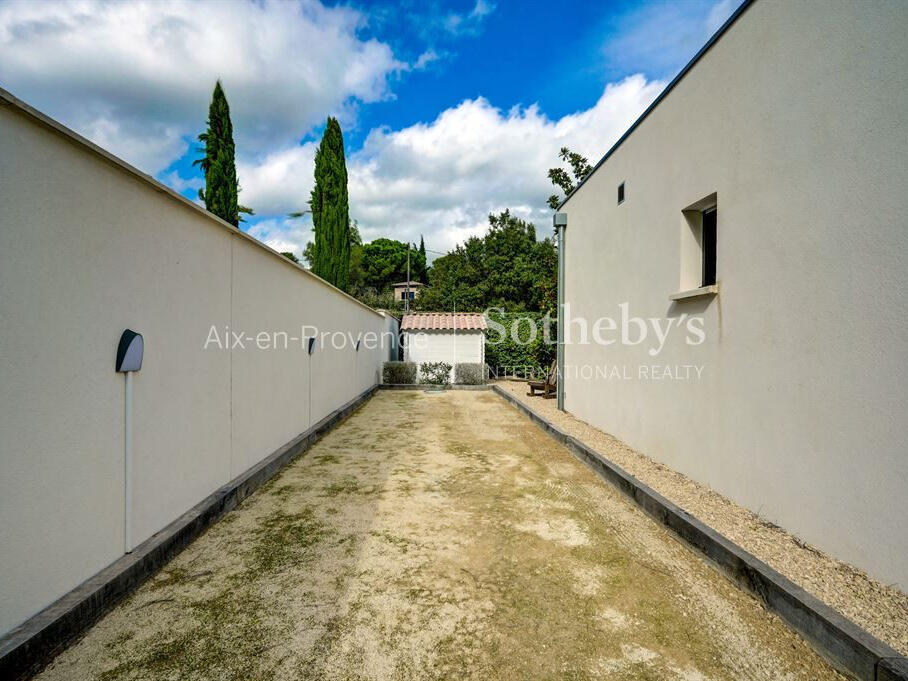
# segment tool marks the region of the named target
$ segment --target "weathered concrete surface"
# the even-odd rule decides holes
[[[531,426],[493,393],[389,391],[377,393],[363,408],[206,533],[45,671],[41,679],[415,679],[419,678],[798,679],[840,679],[801,639],[591,472],[541,430]]]

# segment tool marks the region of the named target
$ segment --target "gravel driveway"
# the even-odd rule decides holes
[[[194,543],[45,670],[40,679],[481,679],[842,679],[784,625],[627,502],[502,399],[490,392],[383,391]]]

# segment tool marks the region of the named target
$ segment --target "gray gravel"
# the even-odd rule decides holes
[[[908,655],[908,594],[875,580],[862,571],[827,555],[728,499],[706,486],[694,481],[634,450],[616,438],[556,408],[555,400],[526,397],[526,384],[502,380],[499,385],[566,432],[587,444],[632,475],[759,558],[809,592],[903,654]]]

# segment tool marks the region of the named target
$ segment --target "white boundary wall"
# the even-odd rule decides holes
[[[319,346],[310,357],[299,339],[288,349],[259,350],[246,340],[246,350],[204,348],[212,326],[250,333],[282,331],[299,338],[302,324],[354,335],[396,329],[396,321],[364,306],[260,244],[0,91],[0,340],[0,636],[122,555],[124,548],[124,376],[113,371],[120,332],[129,327],[145,336],[144,368],[133,376],[134,499],[133,536],[137,544],[335,409],[380,381],[381,362],[394,357],[390,349]]]
[[[652,326],[645,344],[566,345],[565,409],[612,434],[655,459],[706,484],[820,548],[903,590],[908,589],[908,530],[904,510],[908,481],[908,98],[907,4],[900,2],[793,2],[756,0],[564,205],[568,217],[565,290],[572,317],[620,319],[619,305],[627,301],[631,317],[681,320],[683,315],[703,315],[706,342],[687,346],[684,329],[673,329],[659,355],[647,353],[655,344]],[[682,287],[682,246],[690,232],[681,210],[716,192],[718,202],[718,297],[672,302],[668,296]],[[702,380],[638,380],[639,365],[702,365]],[[582,366],[627,368],[632,377],[583,378],[571,373]],[[617,205],[617,186],[624,181],[627,200]],[[620,332],[600,329],[605,340],[620,339]]]

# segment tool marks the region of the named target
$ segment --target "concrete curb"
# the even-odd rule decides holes
[[[464,390],[487,391],[492,390],[492,386],[487,384],[481,385],[441,385],[419,384],[380,384],[378,389],[385,390],[425,390],[429,391],[458,390]]]
[[[373,386],[344,405],[200,502],[166,527],[142,543],[130,554],[126,554],[38,613],[0,639],[0,679],[20,679],[36,673],[79,637],[104,614],[137,588],[227,512],[231,510],[289,463],[308,449],[328,431],[346,418],[377,391],[378,386]]]
[[[493,391],[514,405],[556,440],[564,445],[600,476],[639,505],[648,515],[671,530],[688,544],[702,553],[740,588],[757,597],[767,609],[778,615],[836,669],[860,681],[908,681],[908,659],[846,618],[764,563],[620,468],[586,445],[558,428],[514,396],[498,386],[492,386]]]

